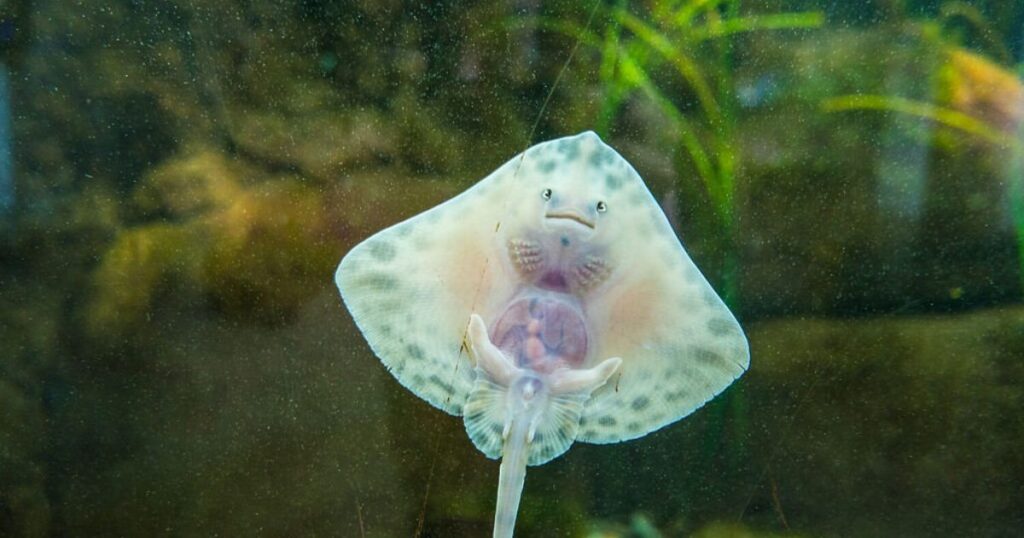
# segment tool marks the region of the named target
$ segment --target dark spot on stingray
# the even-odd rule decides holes
[[[461,415],[463,411],[463,407],[462,404],[460,404],[456,403],[451,406],[451,412],[456,415]]]
[[[569,160],[575,160],[579,155],[579,141],[575,139],[570,139],[559,142],[557,149],[559,153],[565,155],[565,158]]]
[[[384,273],[374,272],[369,272],[357,279],[357,284],[369,288],[374,291],[389,291],[394,289],[397,285],[397,279],[390,275]]]
[[[430,383],[436,386],[448,394],[454,394],[454,388],[450,384],[443,381],[436,374],[431,376],[427,379]]]
[[[392,244],[386,241],[376,241],[370,243],[368,246],[370,255],[375,259],[382,262],[387,262],[393,259],[396,254],[396,249]]]
[[[391,335],[392,331],[392,327],[387,324],[385,324],[380,327],[380,333],[384,336],[386,337]]]
[[[723,336],[730,334],[734,331],[734,325],[728,320],[721,318],[712,318],[707,322],[707,326],[710,332],[715,336]]]
[[[588,429],[588,430],[583,431],[580,436],[581,437],[593,438],[597,435],[597,431],[592,429]]]
[[[610,191],[615,191],[621,188],[623,183],[621,176],[614,174],[608,174],[605,178],[605,182],[606,188]]]
[[[548,174],[552,172],[555,168],[557,163],[553,160],[545,160],[538,165],[538,170],[544,174]]]
[[[648,406],[650,402],[648,398],[643,396],[637,398],[632,402],[631,406],[633,410],[639,411],[644,409]]]
[[[563,236],[560,238],[560,242],[563,247],[568,247],[570,244],[570,240],[567,236]]]
[[[640,424],[636,422],[631,422],[626,425],[628,431],[635,432],[636,432],[640,430]]]
[[[686,395],[685,391],[680,390],[675,392],[666,393],[665,398],[666,402],[674,402],[683,399]]]
[[[599,147],[590,156],[589,161],[592,166],[599,167],[610,165],[614,162],[614,155],[609,151]]]
[[[718,353],[714,351],[699,347],[693,347],[691,350],[693,357],[698,361],[707,364],[720,364],[723,360],[722,356]]]
[[[610,416],[603,416],[598,419],[598,424],[602,426],[611,427],[615,426],[617,423],[616,419]]]
[[[413,247],[418,251],[422,251],[428,248],[432,245],[432,241],[431,241],[422,235],[424,234],[420,234],[420,237],[413,239]]]
[[[372,304],[372,308],[377,311],[380,312],[388,313],[389,315],[401,310],[405,305],[401,300],[395,299],[389,300],[380,300]]]
[[[683,372],[683,377],[687,378],[690,382],[690,386],[703,386],[708,387],[712,385],[711,380],[708,373],[704,371],[708,369],[690,367],[685,369]],[[715,364],[711,366],[721,366],[721,364]]]
[[[503,429],[504,429],[502,424],[494,423],[492,423],[491,428],[491,430],[494,435],[501,436],[503,433]]]
[[[419,374],[416,374],[412,376],[412,381],[415,386],[422,386],[424,385],[426,380],[423,376]]]
[[[406,350],[410,358],[414,359],[419,361],[424,359],[424,353],[421,347],[415,344],[410,344],[406,346]]]

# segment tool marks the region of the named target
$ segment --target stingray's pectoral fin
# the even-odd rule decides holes
[[[580,393],[588,395],[605,384],[612,375],[617,372],[623,362],[621,358],[614,357],[605,360],[598,365],[588,369],[565,369],[557,371],[551,375],[550,385],[552,394]]]

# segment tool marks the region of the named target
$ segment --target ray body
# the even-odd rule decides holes
[[[540,465],[564,453],[573,442],[610,443],[636,438],[686,416],[720,392],[748,368],[748,344],[738,323],[686,254],[660,208],[634,169],[591,131],[533,146],[455,198],[368,238],[342,259],[335,279],[347,307],[375,353],[401,384],[438,408],[462,417],[473,444],[489,458],[502,458],[493,536],[512,536],[527,465]]]

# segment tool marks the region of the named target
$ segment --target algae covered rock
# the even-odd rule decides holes
[[[131,203],[137,219],[180,221],[207,215],[229,205],[243,193],[241,182],[246,169],[219,152],[203,147],[197,151],[171,159],[154,168],[144,177],[131,195]]]
[[[133,194],[133,210],[144,223],[122,229],[105,253],[93,275],[93,292],[86,318],[92,333],[120,334],[145,321],[146,315],[164,295],[174,291],[178,303],[185,304],[184,297],[206,297],[230,316],[276,322],[287,320],[319,287],[320,281],[325,279],[340,247],[336,242],[329,241],[321,194],[297,178],[276,178],[271,183],[256,174],[253,169],[206,149],[169,161],[149,174]]]
[[[114,341],[146,325],[147,313],[157,306],[157,302],[175,292],[196,296],[193,284],[199,276],[199,269],[217,235],[213,233],[212,218],[235,200],[242,191],[241,182],[242,171],[221,155],[210,151],[201,150],[193,154],[171,159],[153,170],[141,181],[132,194],[128,213],[136,225],[120,226],[91,275],[89,300],[82,315],[88,335]]]
[[[329,279],[340,244],[331,238],[321,195],[318,191],[297,183],[284,183],[247,192],[222,214],[218,215],[212,232],[215,238],[206,254],[199,283],[220,310],[233,317],[248,318],[271,323],[279,323],[292,319],[297,312]]]
[[[290,173],[273,173],[239,159],[202,147],[164,162],[144,178],[132,193],[128,225],[120,225],[91,275],[90,294],[83,315],[89,334],[114,342],[146,325],[148,312],[169,300],[184,309],[211,304],[226,317],[272,324],[288,323],[305,303],[330,281],[340,253],[358,240],[413,213],[415,209],[455,193],[456,185],[447,181],[412,180],[405,188],[396,188],[395,177],[407,172],[367,174],[327,186]]]
[[[106,252],[92,276],[92,292],[84,317],[87,330],[91,335],[116,340],[145,325],[148,313],[152,310],[162,294],[169,293],[173,282],[194,275],[198,258],[194,230],[169,224],[158,224],[121,232]]]

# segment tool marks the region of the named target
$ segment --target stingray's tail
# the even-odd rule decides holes
[[[529,421],[517,416],[512,422],[508,437],[505,441],[500,469],[493,538],[512,538],[525,479],[527,459],[529,452],[528,429]]]

